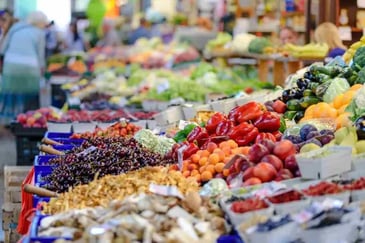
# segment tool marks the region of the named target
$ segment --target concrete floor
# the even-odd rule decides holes
[[[15,140],[10,131],[3,129],[5,128],[0,128],[0,205],[3,205],[4,195],[4,173],[3,175],[5,165],[16,165],[16,149]],[[2,227],[0,227],[0,242],[4,242],[4,233],[2,229]],[[2,220],[2,211],[0,211],[0,217]]]

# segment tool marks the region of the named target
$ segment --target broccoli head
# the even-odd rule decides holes
[[[260,37],[262,38],[256,38],[251,41],[249,45],[248,50],[249,52],[254,53],[262,54],[265,47],[271,46],[271,42],[266,38]]]
[[[353,59],[353,63],[352,67],[356,70],[358,71],[365,67],[365,46],[358,48],[354,55]]]

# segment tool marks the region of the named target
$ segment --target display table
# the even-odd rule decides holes
[[[322,58],[302,58],[286,57],[276,54],[272,55],[262,54],[246,53],[236,54],[228,52],[221,52],[217,53],[206,54],[204,57],[208,60],[219,58],[223,58],[229,66],[229,59],[235,58],[248,59],[255,59],[258,66],[258,72],[259,80],[264,81],[268,81],[268,79],[271,63],[273,63],[273,83],[276,85],[284,86],[285,78],[294,73],[301,68],[303,62],[307,63],[322,62],[325,60]]]

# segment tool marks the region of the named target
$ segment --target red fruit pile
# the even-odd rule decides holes
[[[237,186],[237,178],[242,177],[243,186],[247,186],[275,180],[275,181],[279,181],[293,178],[295,176],[299,176],[299,171],[295,156],[296,150],[294,144],[288,140],[284,140],[275,143],[269,140],[264,140],[259,143],[253,145],[250,148],[247,156],[240,156],[233,162],[229,168],[229,175],[226,179],[229,185],[233,185]]]
[[[33,111],[29,111],[25,113],[22,113],[17,116],[17,122],[21,124],[22,126],[27,127],[42,128],[46,128],[47,126],[47,121],[52,120],[56,120],[59,118],[58,117],[52,109],[48,108],[40,108],[40,109]]]
[[[268,208],[268,204],[263,200],[257,197],[254,197],[244,200],[233,202],[231,206],[231,210],[236,213],[244,213],[257,210]]]
[[[228,116],[218,112],[213,115],[207,122],[205,128],[199,127],[195,128],[189,135],[187,139],[190,142],[194,142],[204,149],[205,145],[210,142],[217,142],[214,139],[223,137],[234,140],[239,146],[248,146],[266,139],[271,140],[275,142],[280,140],[282,134],[279,132],[280,124],[280,118],[278,114],[274,112],[267,111],[263,105],[255,102],[249,102],[249,103],[236,107],[229,112]]]
[[[344,188],[347,190],[360,190],[365,189],[365,178],[363,177],[361,177],[361,178],[354,181],[353,181],[349,184],[344,185]]]
[[[303,197],[303,195],[297,191],[292,190],[287,192],[278,194],[270,197],[267,197],[268,200],[272,203],[278,204],[291,202],[296,201],[298,201],[302,199]]]
[[[317,184],[312,186],[302,191],[305,195],[312,196],[321,196],[331,194],[335,194],[340,193],[344,191],[344,188],[334,183],[328,182],[321,182]]]
[[[78,139],[82,138],[89,139],[87,138],[106,137],[118,137],[133,136],[136,132],[140,130],[141,128],[131,123],[123,122],[119,122],[105,129],[97,128],[92,132],[88,132],[80,134],[74,134],[70,137],[73,138]]]

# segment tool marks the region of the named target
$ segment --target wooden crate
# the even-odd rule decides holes
[[[29,172],[31,168],[30,166],[5,166],[4,171],[4,203],[20,203],[21,201],[21,186],[23,181]]]
[[[21,210],[21,203],[6,203],[3,205],[2,212],[2,226],[3,230],[15,230],[17,226],[18,222],[19,215]]]
[[[4,243],[14,243],[18,242],[21,237],[22,236],[15,231],[17,230],[5,230],[4,233]]]

